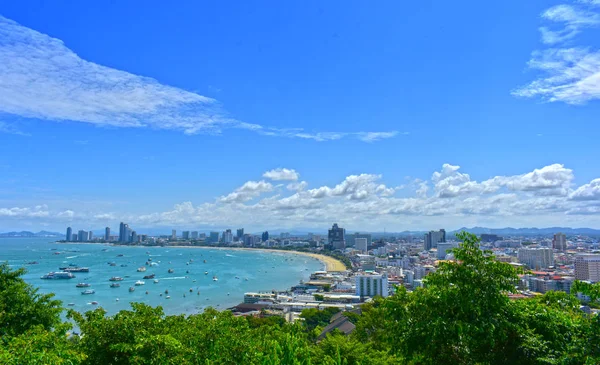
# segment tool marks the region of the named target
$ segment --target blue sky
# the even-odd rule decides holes
[[[466,225],[509,226],[600,226],[599,118],[600,112],[600,0],[580,1],[430,2],[277,2],[181,2],[175,5],[162,1],[102,2],[21,1],[0,5],[0,229],[61,229],[70,224],[79,228],[96,228],[126,220],[139,227],[211,228],[244,226],[251,230],[303,227],[323,229],[335,221],[352,230],[456,228]]]

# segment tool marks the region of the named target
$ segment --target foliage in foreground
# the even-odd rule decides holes
[[[475,236],[463,233],[458,236],[464,243],[454,252],[457,262],[444,262],[436,272],[427,276],[426,287],[409,292],[402,288],[389,298],[379,298],[363,306],[362,315],[353,314],[352,321],[358,326],[350,337],[335,332],[316,343],[317,336],[334,313],[309,310],[302,313],[303,323],[287,324],[277,317],[257,318],[234,317],[231,313],[208,310],[201,314],[189,316],[165,316],[161,307],[154,308],[141,304],[132,304],[132,308],[108,317],[101,308],[82,314],[70,311],[68,315],[80,328],[82,336],[66,337],[70,326],[60,322],[60,303],[45,295],[41,295],[21,279],[23,270],[11,271],[6,264],[0,267],[0,364],[244,364],[283,365],[324,364],[328,365],[435,364],[600,364],[600,318],[587,316],[579,310],[579,302],[575,297],[561,292],[551,292],[533,299],[511,301],[506,294],[514,290],[518,275],[511,266],[494,260],[491,253],[480,250]],[[578,283],[576,288],[596,300],[600,286]]]

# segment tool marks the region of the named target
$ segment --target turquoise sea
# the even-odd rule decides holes
[[[24,279],[45,293],[53,292],[66,308],[70,308],[83,312],[101,305],[110,315],[130,307],[128,302],[141,302],[153,306],[162,305],[166,314],[197,313],[209,306],[219,309],[224,309],[241,303],[245,292],[284,290],[309,278],[310,273],[324,268],[323,264],[314,258],[279,252],[243,251],[202,248],[142,247],[115,246],[96,244],[58,244],[47,238],[0,238],[0,262],[7,261],[12,268],[25,267],[28,271]],[[70,264],[90,268],[90,273],[74,273],[76,278],[65,280],[42,280],[41,276]],[[109,279],[114,276],[124,277],[119,288],[111,288]],[[138,280],[144,281],[146,285],[136,286],[132,293],[128,289]],[[155,274],[159,282],[155,284],[152,279],[141,279],[148,274]],[[76,284],[82,282],[91,284],[90,288],[77,288]],[[83,295],[82,290],[95,289],[95,294]],[[146,267],[147,272],[137,272],[139,267]],[[170,299],[165,298],[167,289]],[[168,269],[173,269],[174,273],[168,273]],[[213,281],[213,276],[217,277],[219,281]],[[34,261],[38,264],[26,264]],[[146,265],[149,259],[152,264]],[[117,265],[111,266],[111,261]],[[90,303],[96,301],[97,305]]]

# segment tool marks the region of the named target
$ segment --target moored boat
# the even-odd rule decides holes
[[[136,289],[134,287],[129,287],[129,292],[132,292]]]
[[[95,290],[91,289],[90,290],[86,290],[81,293],[84,295],[88,295],[95,294]]]
[[[145,285],[145,282],[140,280],[139,280],[135,282],[135,286],[138,286]]]
[[[142,266],[143,267],[140,267],[136,270],[139,272],[145,272],[147,270],[146,267]]]
[[[108,280],[111,281],[120,281],[125,280],[121,277],[117,277],[119,276],[115,277],[112,277]]]
[[[88,283],[79,283],[75,285],[77,286],[75,287],[81,288],[85,287],[89,287],[92,285]]]
[[[42,276],[41,279],[69,279],[76,278],[74,277],[76,276],[69,272],[51,272],[47,274]]]
[[[120,284],[118,283],[111,283],[110,286],[112,288],[116,288],[120,287]]]
[[[150,275],[146,275],[142,278],[145,279],[154,279],[155,275],[156,274],[152,274]]]

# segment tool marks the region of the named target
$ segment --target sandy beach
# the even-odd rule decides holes
[[[162,246],[166,247],[196,249],[212,249],[236,251],[257,251],[288,254],[306,256],[314,258],[320,261],[325,265],[326,271],[333,272],[347,270],[344,263],[334,258],[325,255],[305,252],[281,250],[274,249],[260,248],[229,247],[196,246],[189,246]],[[59,242],[62,244],[95,244],[115,246],[122,246],[108,243],[80,242]]]

